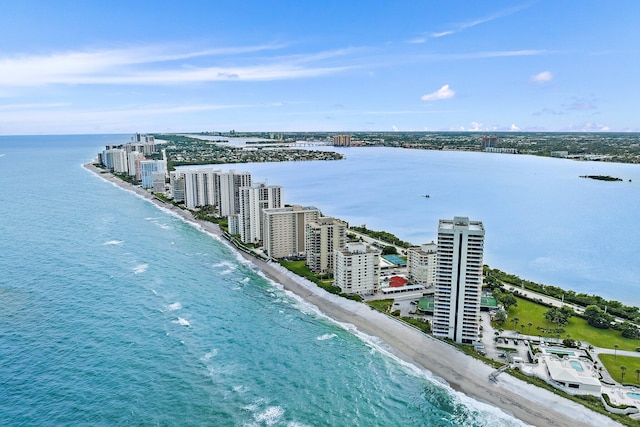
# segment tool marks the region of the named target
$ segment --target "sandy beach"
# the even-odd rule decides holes
[[[493,368],[461,352],[454,347],[425,334],[364,304],[342,298],[326,292],[312,283],[289,272],[278,264],[269,263],[239,251],[242,256],[255,265],[269,278],[283,286],[287,290],[313,305],[323,314],[340,323],[353,325],[360,332],[379,339],[386,350],[405,361],[427,371],[447,382],[453,390],[495,407],[530,425],[541,426],[619,426],[620,424],[583,406],[505,374],[501,374],[494,383],[488,377]],[[222,235],[220,228],[215,224],[195,219],[190,213],[159,200],[150,193],[137,186],[125,182],[87,162],[83,167],[104,179],[148,199],[162,208],[168,209],[190,222],[197,224],[205,230],[218,236]]]

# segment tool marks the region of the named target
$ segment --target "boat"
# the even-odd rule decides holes
[[[422,197],[427,198],[431,197],[428,195],[422,195]]]

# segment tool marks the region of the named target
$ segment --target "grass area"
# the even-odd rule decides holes
[[[289,270],[296,274],[309,280],[315,283],[319,282],[317,275],[313,272],[305,265],[305,260],[293,261],[280,260],[279,263]]]
[[[640,373],[640,357],[625,356],[608,354],[600,354],[599,357],[602,362],[609,373],[617,382],[628,384],[640,384],[639,375],[635,373],[637,369]],[[623,382],[622,376],[621,366],[627,367]]]
[[[619,349],[633,351],[640,346],[640,340],[625,338],[621,336],[621,332],[611,329],[600,329],[590,326],[585,319],[574,316],[569,319],[569,324],[561,327],[565,331],[559,338],[564,339],[569,334],[572,339],[582,341],[588,342],[594,346],[613,349],[615,344],[619,344]],[[547,307],[522,298],[516,297],[518,305],[509,309],[509,317],[502,327],[504,329],[514,329],[511,319],[516,317],[519,319],[517,329],[521,333],[523,330],[519,325],[525,325],[524,333],[527,334],[545,337],[556,337],[556,335],[541,332],[537,327],[541,327],[547,329],[556,329],[560,326],[555,325],[544,318],[544,314],[548,309]],[[528,323],[532,323],[530,334]]]
[[[383,300],[378,300],[368,301],[367,304],[384,313],[389,313],[394,301],[393,299],[381,299]]]

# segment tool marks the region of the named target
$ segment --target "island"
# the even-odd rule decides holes
[[[584,178],[605,181],[624,181],[620,178],[610,176],[598,175],[584,175],[579,177]]]

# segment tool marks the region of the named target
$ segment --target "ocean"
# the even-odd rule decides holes
[[[0,426],[56,425],[365,426],[516,426],[522,423],[496,409],[453,391],[430,373],[395,359],[374,339],[330,320],[264,277],[223,242],[137,196],[104,181],[80,167],[106,145],[127,142],[129,135],[0,137]],[[320,198],[314,203],[338,216],[339,204],[326,206]],[[290,202],[303,193],[298,186],[289,192]],[[307,163],[309,170],[334,166]],[[269,182],[288,186],[275,175]],[[271,165],[271,172],[291,165]],[[375,208],[365,218],[375,218]],[[435,185],[429,186],[436,201]],[[426,184],[415,188],[424,193]]]

